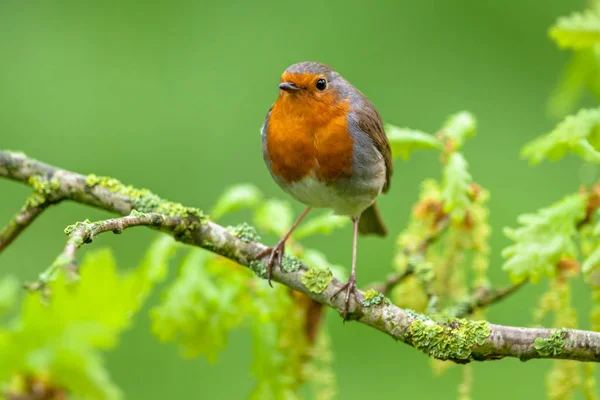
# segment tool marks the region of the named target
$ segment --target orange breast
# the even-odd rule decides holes
[[[345,101],[335,103],[334,98],[315,101],[310,95],[293,97],[287,94],[283,94],[274,105],[269,120],[267,129],[266,152],[271,161],[271,169],[274,174],[289,183],[297,182],[306,176],[314,173],[317,178],[325,182],[333,182],[341,178],[351,176],[352,172],[353,141],[348,132],[347,119],[349,104]]]

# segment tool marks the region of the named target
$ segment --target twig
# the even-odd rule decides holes
[[[435,227],[435,231],[418,245],[414,251],[407,248],[403,249],[406,256],[409,260],[413,256],[420,256],[424,258],[429,247],[441,237],[449,225],[449,217],[446,215],[438,221]],[[394,272],[388,275],[385,281],[381,283],[375,283],[368,286],[382,293],[386,296],[390,294],[394,287],[403,282],[405,279],[414,274],[416,268],[415,265],[409,263],[403,272]],[[426,289],[430,294],[430,288],[426,287]]]
[[[394,287],[395,287],[401,283],[410,276],[413,275],[415,269],[413,264],[409,264],[403,272],[396,272],[389,274],[384,282],[371,284],[368,287],[382,293],[386,296],[390,294]]]
[[[30,206],[26,204],[0,232],[0,253],[10,245],[46,208],[47,204],[46,203],[36,206]]]
[[[510,285],[504,288],[499,289],[487,288],[482,288],[477,291],[468,299],[458,303],[449,308],[447,312],[447,315],[458,318],[462,318],[470,315],[478,309],[487,307],[504,299],[517,291],[525,285],[526,281],[522,281],[522,282]]]
[[[380,297],[376,302],[372,297],[366,306],[363,294],[359,292],[361,303],[352,303],[350,318],[376,329],[433,357],[462,363],[512,357],[523,359],[545,358],[600,362],[600,333],[570,329],[543,329],[514,327],[497,325],[484,321],[470,321],[463,319],[451,319],[439,322],[428,317],[400,308]],[[0,176],[17,181],[28,182],[30,176],[53,176],[59,183],[58,191],[68,199],[127,216],[135,208],[146,213],[155,212],[178,218],[179,223],[177,227],[160,225],[153,228],[168,232],[179,240],[211,251],[255,270],[264,269],[264,263],[255,261],[255,256],[266,248],[262,243],[247,242],[235,236],[225,228],[203,218],[200,212],[176,203],[166,202],[150,192],[124,186],[115,180],[87,177],[38,162],[21,154],[0,151]],[[343,284],[336,279],[316,272],[302,264],[293,272],[274,271],[272,279],[342,313],[344,298],[330,298]]]
[[[180,225],[183,219],[176,217],[154,213],[147,214],[135,212],[130,215],[118,218],[108,219],[95,222],[86,221],[67,227],[65,231],[69,236],[67,243],[63,251],[49,268],[40,275],[39,280],[33,283],[26,284],[26,288],[30,290],[37,290],[43,288],[52,278],[58,269],[63,269],[67,271],[70,279],[75,281],[78,277],[77,272],[76,252],[84,244],[92,242],[97,235],[106,232],[112,232],[116,234],[120,234],[126,229],[137,226],[150,226],[171,231]]]

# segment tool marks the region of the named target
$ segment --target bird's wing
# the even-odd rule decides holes
[[[354,111],[356,120],[360,129],[368,136],[370,137],[378,151],[380,152],[384,159],[386,170],[386,182],[383,189],[383,192],[387,192],[390,186],[393,169],[392,156],[390,146],[385,131],[383,127],[383,123],[380,116],[373,105],[365,97],[360,107],[355,107]]]

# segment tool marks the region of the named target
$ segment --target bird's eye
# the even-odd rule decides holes
[[[325,79],[321,78],[322,79],[318,79],[316,83],[316,88],[320,91],[321,91],[325,90],[327,86],[327,82]]]

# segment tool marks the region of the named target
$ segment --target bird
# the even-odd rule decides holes
[[[331,300],[344,291],[345,295],[343,314],[344,321],[348,319],[351,296],[360,304],[356,283],[357,245],[357,235],[387,236],[387,230],[379,211],[376,201],[379,195],[389,191],[393,169],[391,149],[379,114],[373,104],[356,88],[329,66],[318,62],[305,61],[293,64],[282,73],[279,85],[279,96],[268,112],[261,128],[263,158],[270,174],[279,187],[306,207],[290,228],[273,247],[266,248],[257,255],[256,259],[267,258],[267,279],[271,285],[273,267],[281,264],[285,250],[285,243],[311,209],[331,209],[335,214],[349,217],[353,224],[352,257],[351,271],[348,281],[332,295]]]

